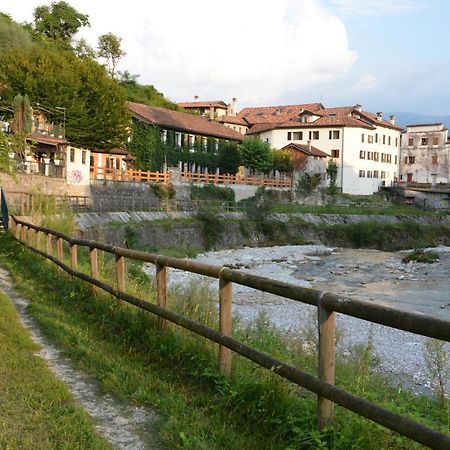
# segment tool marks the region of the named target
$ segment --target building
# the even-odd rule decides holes
[[[188,161],[184,160],[186,171],[202,171],[205,167],[200,158],[195,157],[196,154],[208,154],[210,158],[204,158],[204,160],[212,160],[217,156],[220,145],[232,143],[237,143],[243,140],[244,136],[240,133],[214,120],[210,120],[205,117],[188,113],[153,107],[143,104],[128,102],[128,108],[134,119],[154,126],[162,142],[167,148],[173,147],[178,154],[181,162],[183,156],[186,160],[186,151],[189,156]],[[177,163],[179,161],[172,161],[172,164]]]
[[[178,105],[188,111],[193,111],[211,120],[215,120],[224,125],[240,133],[245,135],[248,129],[248,123],[243,119],[237,116],[237,99],[234,97],[229,105],[222,101],[198,101],[198,97],[194,96],[194,102],[179,103]]]
[[[338,183],[344,193],[369,195],[377,191],[379,186],[392,184],[397,179],[401,128],[395,125],[395,117],[391,116],[389,120],[385,120],[382,113],[373,114],[363,111],[361,105],[332,108],[326,108],[320,103],[252,108],[245,108],[237,115],[249,124],[248,135],[257,135],[268,142],[275,148],[282,148],[291,143],[305,146],[309,144],[325,153],[330,154],[339,166]]]
[[[448,184],[450,181],[450,141],[447,128],[441,123],[429,124],[408,125],[405,132],[401,135],[401,142],[400,175],[399,181],[411,183],[426,183],[433,187],[440,183]]]

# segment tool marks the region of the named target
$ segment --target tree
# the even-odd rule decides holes
[[[222,145],[221,146],[219,142],[218,159],[218,166],[221,174],[228,174],[235,175],[238,171],[242,160],[242,156],[238,146],[234,143],[229,142]]]
[[[0,13],[0,54],[13,48],[18,48],[27,49],[31,47],[32,43],[31,37],[24,27],[19,24],[15,22],[6,14]]]
[[[118,37],[112,33],[101,35],[98,39],[98,56],[107,60],[108,68],[110,74],[113,79],[115,78],[115,73],[117,65],[119,61],[126,53],[122,50],[121,45],[122,39]]]
[[[272,169],[281,172],[288,173],[292,172],[293,168],[293,164],[292,157],[291,153],[287,150],[277,149],[272,150],[272,157],[273,161],[272,165]]]
[[[12,167],[11,162],[9,158],[9,153],[11,150],[11,144],[6,134],[0,129],[0,172],[9,174],[12,173]]]
[[[337,180],[338,169],[339,167],[337,163],[332,159],[328,162],[328,166],[326,170],[328,179],[329,179],[328,193],[332,196],[336,195],[338,191]]]
[[[70,48],[71,40],[80,28],[84,26],[90,26],[88,15],[80,13],[67,3],[63,1],[58,2],[52,2],[50,6],[39,6],[34,11],[34,30],[37,35],[61,45],[62,47]]]
[[[95,51],[87,42],[84,38],[81,38],[80,40],[76,42],[76,44],[74,48],[74,52],[77,57],[81,59],[85,58],[89,58],[94,59],[96,55]]]
[[[272,151],[269,143],[263,141],[257,136],[254,136],[245,138],[239,146],[242,156],[242,162],[244,166],[252,170],[266,173],[270,171],[272,166]]]

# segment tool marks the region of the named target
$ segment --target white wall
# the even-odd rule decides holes
[[[290,143],[307,144],[309,137],[309,131],[319,131],[319,139],[311,141],[311,145],[331,155],[333,150],[339,150],[339,156],[336,160],[340,167],[338,177],[338,185],[342,187],[344,193],[360,195],[369,195],[377,191],[383,180],[386,185],[390,185],[398,175],[398,159],[400,142],[400,132],[380,125],[374,130],[361,128],[345,127],[316,128],[280,129],[267,131],[260,134],[261,139],[269,142],[275,148],[281,148]],[[367,152],[378,152],[378,161],[364,159],[360,159],[360,150]],[[359,170],[364,170],[367,176],[367,170],[378,171],[378,178],[359,178]],[[292,133],[292,138],[294,132],[303,132],[302,140],[288,140],[288,132]],[[329,139],[329,132],[340,130],[339,139]],[[381,161],[381,153],[391,155],[391,163]],[[386,174],[384,180],[380,178],[382,170]],[[369,143],[368,135],[372,136],[373,143]],[[378,142],[374,142],[376,133],[378,137]],[[385,144],[383,144],[383,134],[385,138]],[[361,137],[364,133],[364,143]],[[389,136],[392,140],[389,146]]]
[[[66,153],[66,175],[68,184],[77,185],[89,185],[90,181],[90,151],[86,149],[76,148],[78,147],[67,146]],[[74,162],[71,161],[71,149],[74,153]],[[85,163],[82,162],[83,152],[85,152]]]

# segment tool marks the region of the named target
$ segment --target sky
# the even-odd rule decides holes
[[[196,94],[202,100],[222,100],[228,103],[235,96],[238,100],[238,107],[321,102],[327,107],[360,104],[368,111],[411,112],[450,116],[450,0],[228,0],[219,2],[208,0],[138,0],[118,1],[66,0],[78,11],[89,15],[91,27],[80,30],[76,38],[85,37],[94,47],[99,35],[111,32],[122,38],[122,47],[127,54],[119,64],[119,70],[137,74],[141,83],[152,84],[172,101],[191,101]],[[0,1],[0,11],[8,13],[17,21],[31,21],[34,7],[52,3],[46,0],[24,0],[13,2]]]

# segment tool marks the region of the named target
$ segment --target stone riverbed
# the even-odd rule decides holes
[[[303,245],[215,251],[198,255],[196,261],[217,265],[226,265],[246,272],[303,286],[388,305],[398,308],[422,313],[450,321],[450,247],[437,247],[440,257],[439,262],[433,264],[405,263],[400,262],[405,252],[394,253],[369,250],[342,249],[315,245]],[[345,356],[349,355],[354,344],[367,344],[368,335],[372,332],[375,355],[380,361],[378,368],[391,379],[398,380],[415,392],[430,392],[431,383],[423,354],[424,338],[416,335],[339,314],[336,320],[342,335],[338,343],[338,351]],[[271,323],[282,332],[298,335],[307,327],[314,323],[315,308],[276,296],[233,284],[233,313],[238,314],[243,322],[248,323],[255,320],[261,310],[265,311]],[[169,281],[172,285],[201,282],[210,284],[212,288],[217,289],[217,280],[212,281],[206,277],[170,269]],[[148,265],[146,272],[154,275],[154,268]]]

